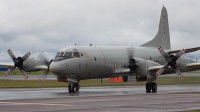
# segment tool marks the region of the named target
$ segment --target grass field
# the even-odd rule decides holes
[[[34,75],[43,74],[43,71],[37,71],[35,72],[26,72],[28,76],[29,75]],[[21,71],[20,73],[19,69],[17,69],[13,70],[10,74],[11,76],[14,75],[21,75]],[[0,71],[0,76],[4,75],[5,71]],[[50,71],[49,74],[52,74]]]
[[[67,87],[68,85],[67,83],[61,82],[57,82],[57,80],[46,80],[45,82],[41,82],[38,80],[29,80],[31,79],[23,80],[10,80],[0,79],[0,88],[38,88],[55,87]],[[156,81],[158,85],[162,85],[167,84],[167,85],[176,84],[200,84],[200,77],[196,76],[186,76],[182,79],[180,79],[177,77],[171,76],[173,77],[164,77],[160,76],[162,77],[158,77]],[[128,84],[124,82],[110,82],[107,80],[103,80],[102,84],[101,85],[101,80],[95,79],[91,80],[84,80],[80,81],[80,86],[124,86]],[[144,85],[147,83],[145,82],[135,82],[135,79],[134,81],[134,85]]]

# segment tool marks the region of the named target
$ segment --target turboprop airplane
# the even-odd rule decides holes
[[[168,22],[168,17],[166,8],[163,6],[161,13],[160,20],[159,28],[156,36],[150,41],[138,47],[129,46],[125,47],[117,46],[119,47],[109,46],[100,47],[96,46],[68,46],[63,48],[59,50],[50,65],[50,71],[54,73],[58,77],[58,81],[67,82],[69,83],[68,88],[69,92],[74,92],[79,91],[79,81],[87,79],[106,78],[110,77],[123,76],[123,81],[127,81],[129,75],[134,75],[137,81],[146,81],[146,92],[157,92],[157,84],[154,82],[159,75],[163,74],[167,74],[176,72],[179,78],[183,78],[181,71],[185,72],[186,71],[200,70],[200,64],[193,60],[182,55],[185,53],[196,51],[200,49],[200,47],[186,49],[176,50],[171,50],[170,38]]]
[[[158,78],[156,77],[163,74],[176,73],[180,77],[178,78],[183,78],[183,74],[181,72],[189,71],[198,70],[200,69],[200,64],[193,60],[182,55],[185,53],[193,52],[199,50],[200,47],[191,48],[178,50],[172,50],[171,48],[169,31],[167,9],[163,6],[161,13],[160,20],[159,28],[156,36],[150,41],[144,44],[139,47],[127,46],[116,46],[118,47],[110,46],[105,46],[101,47],[95,46],[68,46],[63,48],[58,51],[53,61],[49,62],[44,60],[39,65],[37,61],[36,64],[31,64],[35,61],[28,62],[29,58],[23,58],[22,56],[23,61],[16,61],[14,59],[15,67],[21,67],[21,70],[29,70],[26,68],[33,68],[32,71],[39,67],[39,70],[45,70],[46,72],[50,71],[56,75],[59,82],[68,82],[68,91],[73,93],[80,90],[79,82],[82,80],[113,77],[122,76],[124,82],[128,81],[128,75],[134,75],[137,81],[146,81],[146,92],[157,92],[157,85],[154,81]],[[9,74],[9,70],[5,73],[5,74]],[[8,52],[13,59],[12,54]]]

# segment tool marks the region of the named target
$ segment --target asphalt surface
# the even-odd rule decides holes
[[[91,112],[100,112],[104,111],[111,112],[120,112],[124,111],[131,112],[135,111],[142,112],[146,111],[151,112],[179,111],[183,110],[200,109],[200,87],[199,83],[194,85],[158,85],[158,93],[145,93],[145,86],[119,86],[97,87],[81,87],[79,92],[73,94],[68,92],[67,88],[38,88],[16,89],[0,89],[0,111],[5,112],[62,112],[67,111],[80,112],[84,111]]]

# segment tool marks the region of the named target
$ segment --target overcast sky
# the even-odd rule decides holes
[[[49,58],[53,58],[57,51],[61,48],[67,46],[72,46],[76,43],[82,46],[87,46],[91,43],[96,46],[128,46],[132,45],[136,47],[152,39],[157,33],[160,14],[163,5],[165,6],[168,12],[168,16],[171,40],[171,45],[172,49],[179,49],[200,46],[200,0],[0,0],[0,62],[10,62],[12,61],[6,50],[11,49],[14,53],[16,57],[23,56],[26,52],[30,51],[33,58],[37,58],[40,52],[45,52]],[[194,58],[200,57],[200,51],[190,54]]]

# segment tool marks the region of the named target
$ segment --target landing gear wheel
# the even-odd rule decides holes
[[[80,86],[78,85],[80,84],[75,84],[75,87],[76,91],[79,91]]]
[[[151,83],[147,83],[146,86],[146,92],[149,93],[151,92]]]
[[[154,81],[152,84],[152,92],[155,92],[153,93],[157,92],[157,85]]]
[[[69,93],[72,93],[72,88],[70,84],[68,84],[68,89]]]
[[[71,88],[71,90],[74,94],[75,90],[75,84],[73,84]]]

